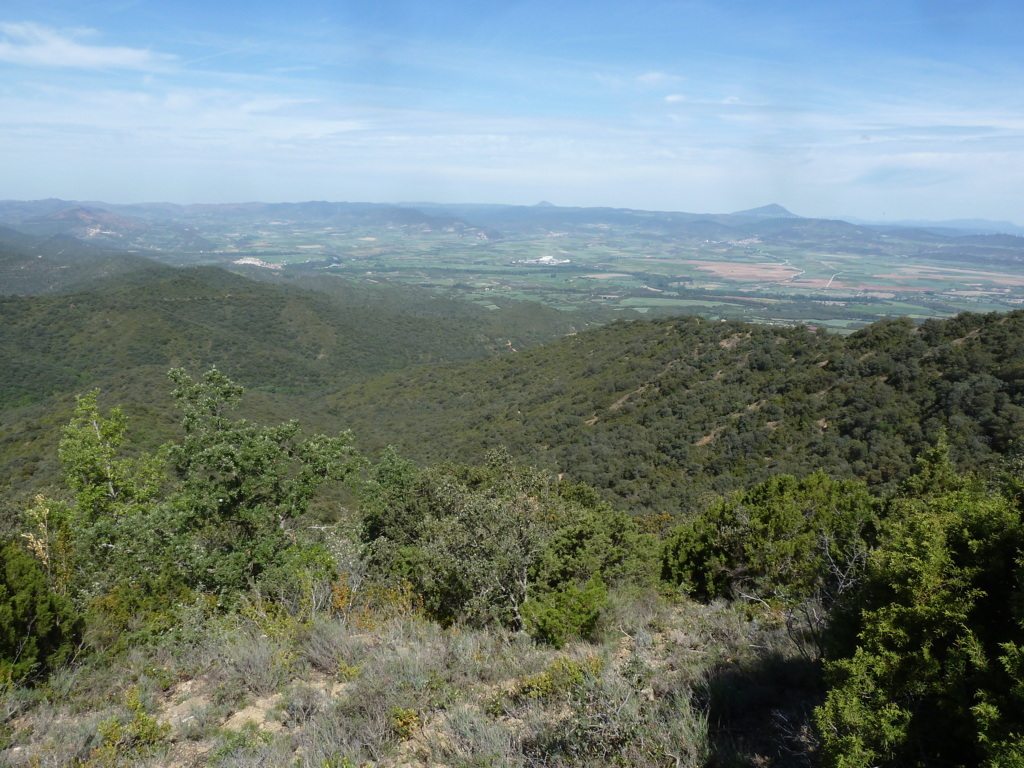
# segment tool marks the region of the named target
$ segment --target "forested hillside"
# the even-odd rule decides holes
[[[7,369],[1,392],[6,407],[34,402],[54,392],[73,390],[139,366],[178,364],[196,368],[217,364],[244,382],[263,388],[295,388],[315,390],[418,363],[469,359],[507,351],[511,339],[524,346],[572,329],[572,320],[551,310],[510,308],[498,312],[401,291],[348,286],[344,298],[249,280],[215,268],[176,269],[158,267],[106,282],[92,290],[58,297],[5,297],[2,304],[6,358],[18,364]]]
[[[69,394],[97,386],[164,438],[173,422],[161,376],[172,365],[198,371],[215,365],[254,392],[253,415],[297,417],[315,429],[354,428],[363,449],[374,453],[391,443],[419,461],[470,460],[499,445],[524,460],[592,486],[623,510],[677,514],[700,507],[703,495],[727,492],[782,472],[802,474],[820,469],[836,477],[857,477],[884,491],[906,477],[917,455],[946,428],[955,460],[965,469],[980,468],[1014,449],[1024,423],[1023,313],[971,315],[916,325],[904,318],[878,322],[846,338],[814,330],[679,318],[617,322],[583,331],[592,319],[511,301],[495,311],[405,288],[324,278],[318,292],[258,282],[212,268],[174,269],[153,265],[95,283],[92,290],[67,296],[1,298],[0,348],[11,364],[0,371],[0,404],[11,430],[39,431],[32,418],[53,427],[70,414]],[[29,447],[23,439],[2,449],[10,478],[23,487],[38,466],[53,477],[43,443]]]
[[[907,319],[884,320],[846,338],[804,328],[775,328],[739,323],[714,323],[694,317],[615,323],[511,356],[449,368],[411,369],[347,388],[331,397],[332,407],[369,447],[392,443],[421,460],[467,459],[495,446],[506,446],[513,454],[596,487],[623,509],[674,513],[698,507],[702,494],[727,492],[781,473],[806,474],[820,469],[835,477],[856,477],[881,490],[890,489],[913,469],[915,457],[946,428],[956,463],[966,469],[981,469],[1018,447],[1024,421],[1024,311],[1006,314],[970,315],[916,325]]]
[[[0,460],[6,468],[0,488],[54,480],[55,428],[71,414],[72,396],[98,386],[108,402],[122,403],[136,417],[142,432],[150,434],[151,448],[167,436],[174,419],[164,373],[174,365],[200,371],[216,366],[259,394],[249,412],[260,416],[299,417],[318,429],[338,429],[338,421],[324,408],[315,406],[325,393],[380,373],[422,363],[465,360],[505,354],[573,332],[595,318],[565,314],[534,304],[504,301],[496,310],[434,296],[420,289],[352,282],[325,276],[316,291],[256,281],[215,268],[176,269],[140,259],[118,276],[93,277],[84,286],[76,279],[56,296],[0,296],[0,353],[6,364],[0,368],[0,418],[6,426]],[[24,254],[26,275],[66,274],[52,269],[48,261]],[[78,258],[64,264],[83,265]]]
[[[0,226],[0,293],[17,295],[48,294],[66,292],[96,279],[122,274],[153,266],[153,262],[143,257],[119,251],[113,251],[88,244],[69,236],[36,237]]]

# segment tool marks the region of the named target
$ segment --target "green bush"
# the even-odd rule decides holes
[[[171,725],[159,722],[154,716],[147,713],[139,697],[139,690],[135,687],[125,694],[125,703],[131,718],[112,716],[99,724],[98,729],[103,740],[100,746],[93,750],[89,760],[83,764],[83,768],[115,768],[119,766],[136,765],[141,760],[163,751],[169,746]]]
[[[557,657],[541,672],[525,677],[511,693],[511,698],[515,703],[530,700],[551,701],[568,699],[581,691],[588,682],[599,676],[606,665],[605,660],[595,654],[581,658]]]
[[[101,415],[95,391],[82,397],[59,445],[64,477],[74,501],[57,519],[70,541],[46,541],[43,533],[34,533],[33,544],[45,545],[72,562],[60,578],[74,598],[96,615],[100,645],[110,646],[128,630],[163,613],[183,598],[191,599],[194,592],[216,594],[226,605],[259,584],[288,600],[309,603],[314,585],[332,567],[323,563],[327,553],[304,553],[288,526],[303,514],[323,483],[346,478],[362,465],[348,434],[303,438],[295,422],[266,427],[227,417],[244,390],[214,368],[197,381],[178,369],[170,371],[176,400],[182,412],[183,440],[163,446],[160,460],[144,454],[135,459],[121,458],[127,422],[118,408]],[[49,509],[40,501],[34,511],[37,526],[48,524]],[[166,477],[165,463],[178,474],[172,481]]]
[[[122,652],[140,644],[153,642],[177,629],[181,620],[179,607],[193,603],[196,597],[195,593],[179,585],[155,582],[137,583],[124,579],[107,591],[92,598],[83,609],[85,624],[83,638],[91,648],[101,651]]]
[[[206,372],[198,383],[178,368],[168,374],[177,387],[173,393],[183,414],[184,440],[164,448],[180,479],[168,509],[188,542],[182,554],[190,560],[184,570],[194,588],[228,595],[237,594],[258,582],[264,573],[285,563],[291,542],[285,525],[305,513],[312,497],[325,482],[345,479],[363,465],[348,432],[335,437],[316,435],[303,439],[295,421],[266,428],[243,420],[233,421],[226,416],[242,396],[242,389],[216,369]]]
[[[363,539],[369,546],[371,574],[379,580],[407,581],[422,598],[427,615],[445,624],[464,622],[477,626],[499,624],[520,630],[526,623],[525,605],[532,600],[530,621],[537,632],[559,645],[568,637],[591,632],[604,598],[596,583],[646,582],[652,580],[652,538],[639,532],[636,522],[625,514],[613,511],[585,486],[558,483],[544,471],[516,465],[505,450],[490,451],[482,465],[441,465],[422,470],[388,450],[363,487]],[[557,629],[556,613],[568,610],[565,627]]]
[[[535,638],[559,649],[572,638],[591,639],[602,610],[606,607],[608,601],[606,588],[599,575],[595,575],[582,588],[570,583],[560,590],[547,592],[526,602],[522,610],[525,628]]]
[[[316,614],[330,612],[333,595],[331,588],[338,578],[334,559],[324,545],[317,543],[309,544],[295,543],[282,553],[278,564],[265,571],[259,583],[260,592],[283,606],[300,621],[308,623]]]
[[[1024,516],[1017,505],[951,472],[946,459],[928,467],[890,503],[881,542],[868,561],[865,581],[841,609],[831,629],[831,661],[827,668],[831,691],[817,713],[825,765],[839,767],[886,765],[1024,766],[1024,656]]]
[[[73,655],[81,634],[82,622],[69,600],[55,594],[48,585],[44,569],[32,556],[15,543],[9,542],[0,547],[0,679],[8,677],[16,680],[32,676],[41,676],[67,660]]]
[[[801,480],[784,474],[724,499],[690,522],[676,529],[665,542],[662,553],[662,579],[683,587],[700,600],[751,594],[761,598],[780,597],[791,601],[817,597],[833,601],[839,592],[848,587],[865,555],[875,527],[875,503],[862,482],[833,480],[819,472]]]

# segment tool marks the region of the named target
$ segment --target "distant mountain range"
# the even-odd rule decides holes
[[[1011,223],[979,220],[878,222],[828,220],[802,217],[777,204],[722,214],[640,210],[620,208],[555,206],[545,201],[531,206],[486,204],[306,202],[175,205],[167,203],[116,204],[49,199],[33,201],[0,201],[0,224],[26,233],[43,236],[59,234],[118,248],[202,252],[214,250],[211,231],[234,223],[287,222],[343,228],[376,227],[416,232],[447,231],[489,239],[555,231],[574,232],[600,226],[613,226],[687,239],[741,239],[747,237],[766,237],[779,242],[858,238],[871,243],[897,230],[909,238],[999,234],[1024,235],[1024,228]]]

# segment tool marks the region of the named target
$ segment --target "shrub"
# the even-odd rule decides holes
[[[930,485],[936,492],[921,499],[905,495],[930,493],[920,478],[891,503],[882,543],[868,561],[867,578],[833,625],[830,647],[832,658],[827,670],[832,689],[817,714],[826,766],[910,765],[1024,765],[1024,687],[1021,682],[1024,641],[1024,518],[1019,508],[979,486],[947,479]]]
[[[333,598],[332,585],[336,585],[338,578],[333,557],[323,544],[294,544],[281,554],[280,562],[266,571],[260,581],[260,590],[282,605],[301,623],[309,623],[315,616],[331,612]]]
[[[662,579],[682,586],[696,598],[707,601],[719,597],[735,597],[746,592],[763,598],[777,596],[795,601],[815,597],[833,600],[854,578],[872,538],[875,523],[874,502],[863,484],[855,481],[833,481],[820,472],[800,480],[787,475],[777,477],[721,501],[689,523],[677,528],[665,543],[662,556]]]
[[[113,716],[100,723],[98,729],[103,739],[102,744],[93,750],[89,760],[84,764],[83,768],[105,768],[124,765],[133,765],[141,758],[149,757],[169,744],[170,725],[160,723],[156,718],[146,713],[139,697],[138,688],[133,688],[126,694],[125,703],[130,713],[130,719]]]
[[[18,679],[33,675],[40,676],[71,658],[79,641],[82,627],[81,619],[68,600],[57,595],[50,589],[43,568],[34,558],[15,543],[8,543],[0,549],[0,676]]]
[[[588,680],[600,674],[605,665],[604,660],[594,654],[578,659],[559,656],[541,672],[524,678],[519,684],[512,695],[513,701],[538,700],[549,701],[567,697],[584,686]]]
[[[198,588],[231,595],[242,592],[265,574],[288,564],[292,556],[285,524],[305,512],[312,497],[326,481],[345,479],[364,463],[351,446],[351,435],[346,433],[333,438],[318,434],[304,440],[295,421],[265,428],[243,420],[232,421],[224,415],[240,399],[243,390],[216,369],[206,372],[200,382],[193,381],[183,370],[175,369],[168,374],[177,387],[173,393],[183,413],[183,442],[166,446],[165,451],[180,479],[168,511],[190,545],[184,549],[190,559],[186,573]]]
[[[293,675],[297,654],[288,647],[289,639],[269,636],[252,627],[232,632],[223,648],[223,656],[219,665],[219,675],[224,686],[224,696],[237,699],[246,691],[258,696],[274,693]]]
[[[526,602],[522,610],[526,629],[533,637],[559,649],[569,640],[575,638],[588,639],[592,637],[600,615],[608,601],[606,588],[600,577],[595,574],[582,589],[571,583],[560,590],[547,592]]]
[[[612,666],[579,668],[571,662],[556,670],[554,666],[537,678],[546,701],[565,701],[557,716],[543,717],[533,730],[524,735],[522,749],[528,764],[559,766],[596,765],[663,766],[671,760],[678,766],[696,767],[704,764],[708,755],[708,731],[706,719],[693,705],[687,690],[673,689],[656,696],[643,690],[652,671],[635,655],[617,670]],[[545,692],[552,689],[565,695],[556,697]]]
[[[640,533],[634,520],[603,505],[590,488],[560,484],[538,469],[517,466],[505,450],[489,452],[483,466],[443,465],[419,471],[390,451],[373,471],[363,490],[364,515],[362,533],[370,553],[370,564],[380,581],[406,580],[423,599],[424,613],[446,625],[459,622],[478,627],[500,625],[519,630],[526,625],[525,604],[532,599],[532,625],[559,645],[568,637],[592,631],[594,609],[604,603],[594,579],[608,583],[652,580],[652,538]],[[562,608],[570,610],[569,625],[558,630],[555,613]]]

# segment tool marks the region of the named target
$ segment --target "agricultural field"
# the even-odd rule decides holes
[[[495,297],[535,300],[563,310],[598,306],[627,313],[660,314],[694,313],[710,317],[785,323],[800,321],[839,330],[853,330],[879,317],[903,315],[918,319],[947,316],[962,311],[1004,311],[1024,303],[1024,264],[1014,272],[990,266],[952,266],[947,262],[883,251],[871,253],[727,243],[688,246],[643,239],[606,241],[583,237],[559,236],[489,242],[436,233],[375,238],[340,236],[315,244],[289,231],[275,241],[245,248],[247,258],[232,258],[234,251],[209,254],[209,262],[238,267],[240,260],[291,275],[336,275],[415,284],[459,295],[487,306]]]
[[[950,230],[871,227],[795,216],[779,206],[732,214],[662,213],[616,209],[418,204],[414,207],[342,203],[253,204],[234,206],[110,206],[109,210],[75,208],[32,218],[13,209],[0,210],[0,220],[31,234],[67,234],[99,244],[116,246],[175,265],[218,265],[256,277],[302,280],[307,285],[334,275],[370,281],[412,284],[493,307],[498,299],[533,300],[561,310],[597,309],[629,316],[695,313],[714,319],[739,319],[771,324],[805,323],[847,333],[882,317],[908,316],[916,320],[950,316],[962,311],[1003,311],[1024,305],[1024,238]]]

